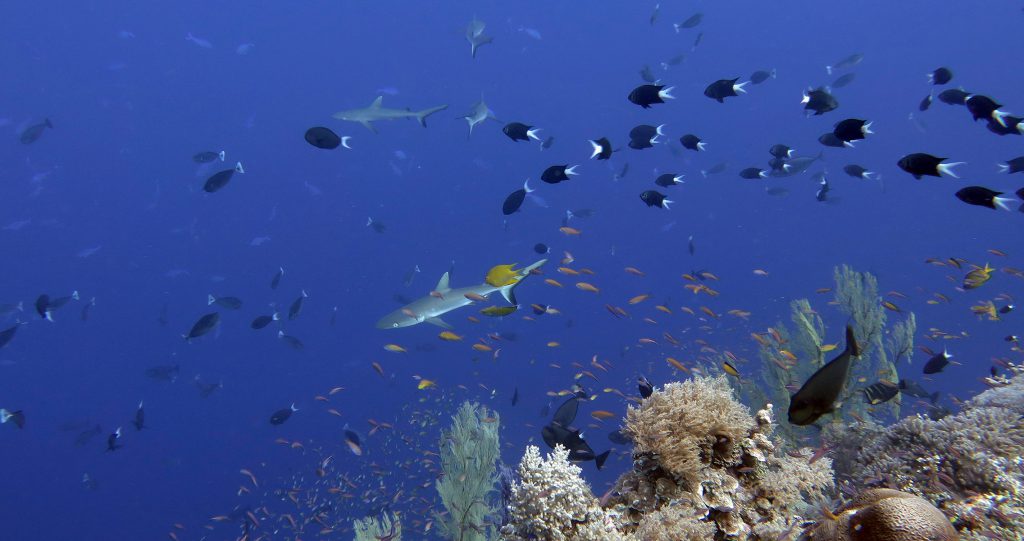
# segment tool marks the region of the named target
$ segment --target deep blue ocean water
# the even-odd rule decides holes
[[[995,137],[962,108],[937,103],[921,114],[916,105],[932,90],[924,74],[944,64],[955,72],[953,85],[993,96],[1011,111],[1024,112],[1018,36],[1023,13],[1017,3],[892,2],[662,2],[659,19],[649,24],[654,2],[322,2],[20,3],[5,9],[0,117],[0,247],[4,256],[0,303],[25,303],[3,326],[26,322],[0,354],[0,407],[26,412],[26,427],[0,426],[0,540],[98,539],[235,539],[239,526],[209,522],[241,505],[286,510],[276,489],[311,482],[321,448],[357,486],[333,515],[346,521],[382,504],[357,500],[405,490],[393,507],[411,517],[438,504],[422,450],[433,449],[454,405],[468,398],[499,409],[504,461],[514,465],[546,420],[537,413],[594,355],[615,365],[599,382],[580,380],[601,396],[590,408],[623,412],[626,403],[599,390],[609,386],[633,395],[639,373],[660,384],[673,378],[664,356],[697,363],[697,337],[749,360],[741,369],[756,386],[757,355],[749,334],[789,318],[789,301],[808,296],[829,327],[829,342],[838,342],[845,317],[813,290],[830,286],[833,267],[844,262],[877,275],[881,290],[906,293],[898,306],[917,315],[919,339],[931,327],[967,337],[949,344],[960,364],[923,382],[961,399],[978,392],[994,358],[1010,355],[1004,336],[1024,332],[1016,311],[997,322],[978,320],[968,306],[1001,294],[1024,297],[1024,281],[1001,271],[979,291],[955,292],[963,272],[925,264],[925,258],[959,257],[980,265],[1024,268],[1023,215],[964,205],[952,194],[972,183],[1011,193],[1024,185],[1024,177],[997,174],[996,164],[1024,154],[1022,136]],[[373,323],[401,305],[392,298],[425,296],[450,267],[454,286],[477,284],[496,263],[532,263],[537,241],[553,248],[543,277],[530,277],[517,291],[520,302],[552,305],[562,314],[469,323],[470,307],[448,316],[465,342],[441,342],[433,325],[381,332]],[[335,111],[367,106],[382,90],[388,108],[450,106],[421,127],[409,120],[377,122],[378,133],[330,118]],[[798,177],[752,181],[738,179],[740,168],[764,165],[775,142],[826,159]],[[495,120],[477,126],[470,138],[463,116],[481,96],[502,122],[523,121],[556,138],[550,150],[508,140]],[[961,161],[960,178],[914,180],[895,166],[900,155],[923,151]],[[857,79],[835,92],[841,108],[820,117],[804,117],[800,92],[852,71]],[[224,151],[247,170],[216,194],[202,192],[203,181],[221,166],[199,167],[190,157],[201,150]],[[775,68],[778,76],[721,105],[701,95],[708,82]],[[217,333],[186,344],[180,337],[206,311],[209,293],[243,298],[241,311],[224,310]],[[645,111],[625,100],[646,63],[674,92],[676,99]],[[852,149],[825,149],[815,139],[847,117],[871,119],[876,133]],[[647,208],[637,197],[662,172],[686,173],[685,184],[668,189],[673,209]],[[301,135],[316,124],[352,137],[353,151],[313,149]],[[665,123],[669,143],[642,151],[625,148],[630,127]],[[251,318],[287,307],[304,289],[309,295],[300,317],[254,332]],[[695,298],[679,275],[703,268],[720,276],[715,299]],[[750,310],[749,322],[722,315],[707,332],[678,306]],[[528,178],[547,208],[528,198],[521,212],[504,219],[500,202]],[[629,465],[620,448],[601,473],[582,465],[598,495]],[[63,296],[77,290],[81,295],[43,322],[31,308],[38,295]],[[471,59],[464,28],[476,16],[495,39]],[[578,177],[558,185],[542,184],[538,176],[552,164],[580,164]],[[620,149],[609,162],[590,161],[588,140],[606,136]],[[497,360],[469,346],[493,331],[507,335]],[[566,209],[593,209],[593,216],[571,220],[584,234],[568,238],[558,231]],[[596,275],[576,278],[555,272],[565,250]],[[18,142],[21,130],[48,117],[54,126],[30,146]],[[345,423],[363,435],[365,454],[353,457],[341,439]],[[180,364],[174,384],[145,377],[147,367]],[[849,162],[881,173],[881,181],[855,180],[840,171]],[[817,202],[811,174],[825,169],[832,201]],[[864,62],[829,77],[824,66],[860,52]],[[695,132],[709,145],[707,152],[682,151],[677,138]],[[299,410],[284,426],[270,426],[269,414],[294,402]],[[148,428],[138,433],[129,423],[140,400],[145,400]],[[706,14],[700,26],[675,33],[671,26],[698,11]],[[585,432],[600,452],[615,422]],[[196,376],[224,387],[204,400],[192,380]],[[105,453],[106,435],[123,425],[123,448]],[[305,342],[297,353],[275,337],[278,327]],[[74,438],[97,423],[103,432],[81,447]],[[919,380],[924,354],[899,369]],[[396,425],[369,437],[368,417]],[[627,307],[632,319],[613,319],[604,304]],[[595,296],[572,287],[583,277],[601,289]],[[722,161],[730,168],[705,179],[699,172]],[[414,374],[438,382],[435,389],[418,390]],[[953,298],[949,304],[925,304],[935,291]],[[268,286],[279,266],[286,270],[278,290]],[[682,340],[681,349],[663,343],[663,330]],[[682,52],[686,61],[664,70],[660,65]],[[408,421],[425,416],[441,420],[423,428]],[[645,304],[627,306],[626,298],[651,293]],[[416,264],[422,271],[407,288],[402,281]],[[380,234],[365,225],[369,216],[387,226]],[[768,196],[765,186],[789,188],[784,197]],[[241,469],[253,470],[262,486],[253,488]],[[661,301],[674,308],[672,317],[653,311]],[[388,342],[408,348],[404,355],[386,352]],[[190,33],[211,43],[207,49],[185,39]],[[302,441],[305,453],[274,441]],[[567,286],[560,290],[542,283],[550,276]],[[660,345],[638,347],[638,339],[650,336]],[[79,314],[94,297],[87,322]],[[334,385],[346,389],[320,401]]]

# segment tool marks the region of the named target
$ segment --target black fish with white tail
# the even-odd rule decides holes
[[[927,375],[939,373],[948,365],[953,357],[953,355],[947,351],[949,349],[944,349],[943,351],[932,356],[925,364],[923,368],[923,373]]]
[[[965,162],[943,163],[946,159],[923,153],[914,153],[903,156],[896,164],[904,171],[910,174],[916,179],[920,179],[924,176],[940,177],[947,176],[955,178],[959,178],[955,173],[952,168]]]
[[[693,134],[686,134],[680,137],[680,144],[686,149],[696,151],[705,151],[707,144],[703,142],[701,138]]]
[[[225,151],[202,151],[193,155],[192,160],[196,163],[210,163],[218,160],[222,162],[225,160]]]
[[[259,330],[264,328],[268,326],[272,322],[280,320],[280,313],[275,312],[271,315],[264,315],[258,316],[254,318],[250,325],[252,329]]]
[[[537,134],[541,129],[518,122],[510,122],[502,128],[503,133],[515,142],[521,141],[540,140]]]
[[[705,88],[704,95],[720,103],[724,103],[724,99],[728,97],[735,97],[742,93],[746,93],[745,87],[750,81],[739,83],[739,77],[732,79],[724,79],[718,80],[710,84]]]
[[[628,143],[628,147],[638,150],[649,148],[653,148],[654,144],[659,143],[658,137],[664,136],[663,130],[664,124],[658,126],[644,125],[639,125],[631,129],[629,133],[630,142]]]
[[[220,171],[210,176],[203,185],[203,190],[209,193],[214,193],[224,188],[230,181],[235,173],[243,173],[245,172],[241,162],[237,162],[234,168]]]
[[[684,182],[682,174],[668,173],[660,175],[655,179],[655,184],[662,187],[671,187]]]
[[[946,67],[940,67],[927,74],[928,80],[929,83],[935,85],[944,85],[949,83],[953,78],[953,71]]]
[[[293,403],[290,407],[281,409],[273,413],[270,418],[270,424],[275,425],[281,425],[291,418],[292,413],[299,411]]]
[[[640,196],[641,200],[649,207],[656,207],[668,210],[672,201],[668,199],[666,195],[654,190],[648,190],[641,193]]]
[[[849,176],[855,178],[870,180],[875,173],[857,164],[848,164],[843,167],[843,171]]]
[[[955,195],[959,200],[970,205],[986,207],[995,210],[1012,210],[1010,205],[1016,200],[1009,197],[1002,197],[1004,192],[995,191],[985,187],[979,186],[968,186],[957,191]]]
[[[872,123],[862,119],[851,118],[840,121],[834,127],[833,133],[838,140],[842,141],[844,145],[852,147],[854,141],[863,140],[868,135],[874,133],[870,130]]]
[[[140,401],[137,408],[132,424],[135,426],[137,431],[141,431],[145,426],[145,412],[143,404],[143,401]]]
[[[527,194],[533,191],[528,184],[529,180],[527,179],[524,183],[522,188],[514,191],[507,196],[504,201],[502,207],[503,214],[507,216],[515,213],[519,211],[526,198]]]
[[[804,110],[813,112],[813,116],[821,115],[834,110],[838,108],[839,104],[832,94],[824,88],[819,88],[815,89],[809,89],[803,93],[801,102],[804,106]]]
[[[575,170],[578,165],[569,166],[567,163],[566,165],[553,165],[549,167],[542,173],[541,178],[545,183],[554,184],[569,180],[569,177],[579,175]]]
[[[655,104],[664,104],[666,99],[675,99],[671,93],[674,87],[661,85],[648,84],[641,85],[633,89],[628,96],[629,101],[646,109]]]
[[[592,147],[591,159],[604,160],[610,159],[612,154],[614,151],[610,142],[607,138],[603,137],[596,140],[591,140],[589,141]]]

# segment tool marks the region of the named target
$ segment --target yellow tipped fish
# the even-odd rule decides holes
[[[740,376],[739,372],[735,366],[727,360],[722,361],[722,367],[726,374],[735,377],[739,378]]]
[[[384,349],[390,352],[403,353],[408,352],[405,348],[399,345],[395,344],[385,344]]]
[[[492,317],[503,317],[512,314],[518,309],[518,305],[513,305],[511,306],[490,306],[480,310],[480,313]]]

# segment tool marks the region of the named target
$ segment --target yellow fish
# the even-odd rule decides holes
[[[420,390],[436,387],[436,382],[431,380],[426,379],[424,378],[419,381],[417,388]]]
[[[740,374],[733,364],[726,360],[722,362],[722,367],[726,374],[739,378]]]
[[[450,331],[442,331],[438,336],[441,340],[450,341],[462,341],[463,337],[454,333]]]
[[[517,263],[507,265],[498,265],[491,268],[484,279],[486,283],[494,287],[503,287],[518,282],[522,277],[519,271],[514,268]]]
[[[838,343],[833,343],[831,344],[825,344],[821,346],[820,351],[824,353],[829,352],[834,350],[838,347]]]
[[[516,311],[518,309],[518,305],[514,305],[510,306],[490,306],[480,310],[482,314],[493,317],[501,317],[509,315]]]
[[[968,273],[963,280],[963,288],[968,290],[977,288],[986,283],[991,277],[991,273],[994,269],[987,264],[982,268],[976,268]]]
[[[408,351],[401,346],[396,344],[385,344],[384,349],[390,352],[403,353]]]

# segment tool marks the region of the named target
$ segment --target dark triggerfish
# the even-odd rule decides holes
[[[835,403],[845,384],[852,358],[860,356],[861,351],[856,342],[852,326],[846,325],[846,346],[842,353],[814,373],[792,397],[788,413],[788,419],[791,424],[802,426],[812,424],[823,415],[833,411]]]

